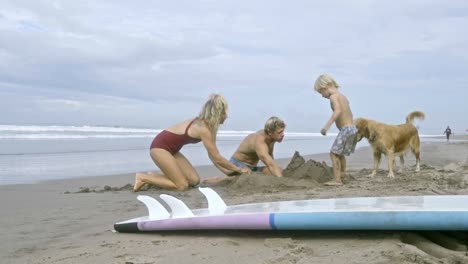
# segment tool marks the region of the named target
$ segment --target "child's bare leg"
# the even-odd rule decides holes
[[[346,175],[346,159],[344,155],[340,155],[339,157],[340,161],[341,175],[341,181],[343,182],[344,179]]]
[[[333,154],[335,153],[330,153],[331,161],[332,159],[332,164],[334,180],[327,182],[324,183],[324,185],[331,186],[338,186],[343,184],[342,180],[341,179],[341,164],[340,160],[339,155]]]

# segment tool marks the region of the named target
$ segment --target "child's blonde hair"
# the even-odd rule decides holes
[[[211,94],[206,102],[203,107],[198,117],[201,120],[205,121],[211,131],[212,131],[216,134],[217,131],[222,119],[222,115],[227,113],[228,107],[227,102],[223,96],[218,94]]]
[[[267,134],[270,133],[274,132],[279,128],[285,128],[286,126],[285,122],[279,118],[275,116],[273,116],[269,118],[265,124],[264,129],[264,130]]]
[[[327,74],[321,74],[317,79],[314,86],[315,91],[319,92],[320,90],[328,87],[332,85],[333,86],[336,88],[338,88],[340,87],[333,77],[331,75]]]

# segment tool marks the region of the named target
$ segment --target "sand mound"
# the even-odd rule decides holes
[[[332,179],[332,167],[327,166],[325,162],[321,163],[311,159],[306,162],[304,158],[296,151],[294,154],[292,159],[286,168],[283,172],[284,177],[288,179],[305,179],[314,181],[317,183],[323,183]]]
[[[291,161],[283,172],[283,177],[266,176],[261,173],[252,173],[249,175],[243,175],[234,180],[222,184],[223,187],[227,187],[232,190],[242,191],[246,193],[259,192],[259,191],[263,192],[267,190],[273,191],[284,190],[292,188],[297,189],[313,187],[319,186],[323,183],[332,179],[332,169],[324,163],[321,163],[314,160],[309,160],[306,162],[304,158],[296,151]]]
[[[107,185],[106,185],[101,189],[100,189],[96,187],[80,187],[80,190],[75,192],[66,191],[64,192],[65,194],[76,193],[97,193],[110,192],[125,191],[129,191],[133,190],[133,185],[129,184],[126,184],[126,185],[119,187],[114,187]]]
[[[325,162],[321,163],[314,160],[306,160],[296,151],[292,159],[283,172],[283,177],[268,176],[261,173],[255,172],[248,175],[246,174],[237,177],[233,177],[228,181],[222,182],[216,185],[229,192],[250,194],[248,193],[268,193],[288,190],[310,188],[322,186],[324,182],[328,181],[332,179],[332,171],[331,167],[327,166]],[[116,187],[106,186],[102,189],[90,187],[81,187],[79,191],[75,192],[64,192],[67,193],[97,193],[132,190],[132,185],[128,184],[120,187]],[[149,185],[145,185],[140,191],[148,191],[152,189],[160,190],[160,188]]]

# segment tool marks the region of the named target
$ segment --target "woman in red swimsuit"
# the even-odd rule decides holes
[[[200,177],[192,165],[183,154],[179,152],[183,145],[197,143],[202,141],[213,164],[225,174],[250,172],[250,169],[238,167],[220,155],[216,145],[216,136],[219,126],[226,120],[228,107],[225,99],[222,95],[212,94],[203,107],[198,117],[172,126],[159,133],[154,139],[151,145],[150,151],[150,155],[154,162],[161,169],[162,174],[156,174],[151,172],[145,173],[137,173],[135,177],[134,191],[137,192],[146,184],[151,184],[162,188],[183,191],[189,187],[198,185],[200,181]]]

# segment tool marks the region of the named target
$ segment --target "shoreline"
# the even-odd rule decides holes
[[[36,182],[28,183],[16,183],[0,184],[0,186],[12,186],[31,185],[42,184],[50,182],[71,181],[86,181],[87,178],[90,181],[102,182],[105,179],[98,179],[101,178],[113,178],[122,184],[121,178],[129,177],[129,175],[135,174],[132,172],[130,173],[120,173],[104,175],[94,176],[96,175],[74,177],[70,178],[52,179],[48,179],[40,180]],[[203,165],[195,165],[195,169],[200,170],[200,175],[202,179],[207,178],[217,177],[224,176],[220,171],[215,170],[215,173],[211,168],[214,166],[211,164],[205,164]],[[322,159],[328,164],[330,161],[329,154],[327,153],[306,154],[300,153],[303,157]],[[456,140],[449,143],[461,143],[468,142],[468,135],[459,135],[455,136],[452,136],[451,139]],[[290,157],[284,158],[275,159],[278,164],[282,167],[285,168],[290,161],[294,153],[293,151]],[[427,142],[422,141],[423,144],[432,143],[447,143],[440,137],[428,137],[430,138],[437,139],[437,141],[425,141]],[[356,148],[356,152],[365,151],[366,148],[370,148],[370,146],[362,146]],[[154,164],[152,171],[158,172],[158,168]],[[201,176],[206,174],[207,171],[209,175],[205,177]],[[354,155],[351,155],[350,158],[352,160]],[[139,172],[145,172],[143,171],[135,171],[135,173]],[[133,184],[133,181],[128,183]],[[216,172],[220,172],[217,175]],[[351,161],[351,166],[353,163]],[[385,157],[382,158],[385,160]]]
[[[156,171],[158,170],[145,150],[137,153],[131,152],[123,154],[118,152],[104,155],[100,152],[93,154],[89,157],[83,157],[80,153],[71,155],[65,154],[53,154],[56,156],[46,157],[37,157],[32,156],[22,157],[14,157],[4,156],[0,162],[5,166],[3,171],[0,176],[1,180],[0,186],[8,185],[27,184],[36,184],[53,180],[69,180],[77,178],[98,177],[112,177],[116,175],[125,175],[137,172],[144,172],[149,170]],[[331,138],[321,138],[320,140],[302,141],[291,140],[283,144],[279,144],[275,150],[275,156],[279,157],[278,160],[288,160],[293,154],[296,149],[303,155],[319,155],[327,152],[332,143]],[[212,164],[206,155],[205,151],[199,147],[189,148],[183,153],[193,158],[192,162],[196,167],[211,166]],[[468,141],[468,135],[453,136],[453,142]],[[422,139],[422,142],[444,142],[445,140],[441,137]],[[227,145],[224,154],[227,158],[234,150],[232,145]],[[367,142],[358,144],[358,148],[360,148],[368,146]]]
[[[429,263],[440,262],[441,256],[434,256],[434,248],[441,246],[432,241],[428,250],[427,239],[421,232],[385,231],[311,231],[263,232],[241,231],[224,231],[210,232],[200,231],[145,234],[121,234],[112,232],[114,223],[147,214],[146,208],[136,200],[136,195],[143,194],[155,197],[164,192],[182,200],[192,209],[207,207],[205,198],[194,188],[182,193],[153,189],[136,193],[124,188],[126,184],[133,184],[133,174],[113,175],[56,180],[32,184],[0,185],[0,228],[5,242],[0,249],[0,255],[3,263],[173,263],[204,263],[213,264],[222,262],[245,263],[265,263],[306,262],[348,264],[350,258],[357,263],[409,263],[416,258]],[[373,164],[370,146],[359,148],[348,159],[348,171],[345,185],[340,187],[325,187],[313,178],[272,178],[268,176],[241,177],[237,182],[229,185],[209,186],[220,194],[228,205],[267,201],[369,196],[468,194],[468,142],[423,142],[421,152],[421,173],[414,172],[414,158],[410,153],[406,157],[406,172],[397,174],[395,179],[386,178],[386,159],[383,158],[378,175],[373,178],[367,178]],[[207,177],[223,175],[213,165],[196,167],[200,174]],[[327,153],[302,156],[306,161],[311,159],[321,163],[331,164]],[[463,259],[464,252],[444,252],[450,258]],[[306,172],[320,172],[319,168],[306,162]],[[286,167],[293,157],[277,160],[280,165]],[[99,191],[80,192],[81,187]],[[107,184],[111,189],[102,191]],[[113,187],[122,188],[113,191]]]

